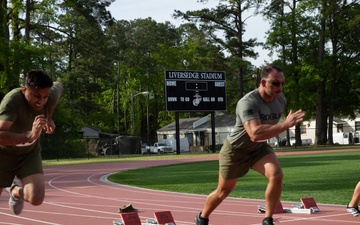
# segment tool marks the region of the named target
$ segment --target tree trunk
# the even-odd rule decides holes
[[[1,84],[0,91],[0,96],[2,99],[2,96],[13,88],[15,83],[17,88],[18,84],[18,81],[14,83],[14,77],[11,71],[10,62],[11,53],[9,44],[10,42],[10,35],[8,23],[9,23],[9,18],[7,14],[8,9],[7,7],[8,3],[7,0],[1,0],[0,13],[0,50],[1,48],[0,56],[0,60],[0,72],[2,72],[2,75],[0,77],[0,86]]]
[[[25,27],[25,41],[27,44],[30,40],[30,16],[31,4],[31,0],[26,0],[26,10]]]
[[[325,96],[326,92],[325,89],[326,81],[325,83],[326,78],[323,74],[323,63],[325,48],[325,33],[326,29],[325,24],[325,11],[327,3],[327,0],[322,0],[321,15],[321,25],[319,45],[318,64],[318,70],[319,74],[323,79],[317,83],[318,102],[316,108],[317,111],[316,116],[316,131],[315,144],[325,144],[327,140],[326,136],[327,126],[327,117],[325,100]]]

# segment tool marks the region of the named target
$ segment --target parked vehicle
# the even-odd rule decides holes
[[[140,153],[143,154],[150,154],[150,146],[149,146],[145,143],[141,145],[141,149]]]
[[[287,138],[286,137],[284,138],[279,141],[275,142],[275,147],[286,146],[287,142]],[[307,139],[303,139],[301,140],[302,142],[302,146],[309,145],[313,144],[312,143],[312,139],[308,138]],[[296,140],[294,136],[290,137],[290,146],[295,146]]]
[[[180,138],[180,152],[189,152],[190,150],[190,144],[187,138]],[[165,143],[173,148],[173,149],[175,153],[177,148],[176,145],[176,139],[170,138],[172,139],[164,139],[160,142],[163,143]]]
[[[172,153],[174,152],[173,148],[165,143],[156,143],[158,142],[154,143],[154,145],[150,147],[150,153],[155,153],[159,154],[168,153]]]
[[[346,144],[351,144],[355,143],[353,141],[353,134],[350,132],[342,132],[338,133],[333,133],[333,143],[338,145],[341,144],[341,145]]]
[[[307,145],[311,145],[312,143],[312,139],[308,138],[306,139],[301,139],[302,145],[303,146]],[[291,137],[290,140],[290,144],[291,146],[295,146],[296,141],[295,137]]]

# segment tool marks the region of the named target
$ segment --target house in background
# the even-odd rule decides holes
[[[83,138],[86,139],[98,139],[100,135],[98,134],[102,131],[101,130],[91,126],[84,126],[81,130],[80,132]]]
[[[190,151],[209,151],[213,145],[212,140],[211,115],[208,115],[204,117],[198,117],[182,119],[179,119],[179,134],[180,138],[187,138],[190,144]],[[219,147],[224,143],[226,136],[230,134],[232,130],[235,123],[235,115],[230,115],[219,113],[215,113],[215,149],[219,151]],[[174,121],[166,126],[162,127],[161,129],[157,130],[157,137],[159,143],[164,139],[175,139],[176,133],[176,125]]]
[[[204,117],[200,117],[181,119],[179,121],[179,134],[180,138],[187,138],[190,146],[190,151],[210,151],[212,148],[212,137],[211,118],[210,114]],[[90,140],[94,140],[96,143],[95,151],[106,143],[110,146],[112,146],[112,154],[136,154],[141,152],[141,142],[139,137],[121,136],[115,134],[103,132],[101,130],[91,126],[86,126],[82,128],[81,133],[84,139]],[[215,113],[215,150],[220,150],[220,148],[223,144],[226,137],[233,131],[236,120],[235,115],[231,115],[220,113]],[[352,133],[353,139],[353,143],[359,143],[360,123],[360,116],[358,116],[354,119],[343,119],[335,118],[333,122],[333,133],[341,133],[343,132]],[[311,139],[313,144],[315,141],[315,129],[316,123],[314,119],[309,121],[304,121],[301,126],[301,139]],[[174,121],[158,130],[157,131],[157,139],[159,143],[164,139],[175,139],[176,133],[176,126]],[[267,140],[269,144],[273,145],[278,141],[286,137],[286,131],[275,137]],[[289,129],[290,137],[295,135],[295,127]]]
[[[112,139],[119,135],[117,134],[115,134],[103,132],[99,129],[92,126],[87,125],[82,128],[80,132],[82,135],[84,139]]]
[[[141,141],[139,137],[131,136],[123,136],[116,134],[103,132],[99,129],[91,126],[84,126],[81,131],[82,137],[88,141],[88,148],[90,153],[101,155],[101,154],[108,155],[131,154],[140,154]]]
[[[351,133],[354,138],[353,143],[359,143],[360,125],[360,115],[356,115],[358,116],[354,119],[346,119],[334,118],[332,128],[333,126],[333,134],[346,132],[344,133]],[[306,121],[302,123],[301,128],[301,139],[305,139],[309,138],[312,139],[312,143],[315,143],[315,139],[316,121],[314,120],[309,120],[311,121]],[[294,127],[289,129],[290,135],[291,136],[295,136],[295,129]],[[283,133],[279,135],[280,139],[286,137],[286,132],[283,132]]]
[[[188,118],[179,120],[179,132],[180,138],[187,138],[189,141],[191,151],[207,151],[211,149],[212,143],[211,117],[209,115],[204,117]],[[234,128],[235,122],[235,115],[230,115],[219,113],[215,113],[215,149],[219,150],[220,146],[224,143],[226,136],[230,134]],[[351,119],[343,119],[335,118],[333,122],[333,134],[345,132],[352,133],[354,138],[354,143],[359,143],[360,123],[360,115],[353,120]],[[316,123],[314,119],[309,121],[304,121],[301,126],[301,139],[311,139],[313,144],[315,141],[315,131]],[[175,138],[175,133],[176,129],[175,122],[173,122],[157,131],[157,138],[159,142],[164,139],[168,139]],[[275,137],[267,140],[269,144],[274,145],[277,141],[286,137],[286,131]],[[295,135],[295,127],[289,129],[290,137]]]

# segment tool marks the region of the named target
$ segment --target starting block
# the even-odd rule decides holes
[[[155,219],[158,225],[176,225],[172,215],[170,211],[161,211],[159,212],[154,212]]]
[[[176,225],[172,215],[170,211],[161,211],[159,212],[154,212],[155,219],[148,219],[147,218],[146,223],[141,223],[140,217],[139,216],[137,212],[120,213],[120,214],[121,219],[113,221],[113,225],[150,225],[154,224],[161,225]]]
[[[274,210],[274,213],[283,213],[285,212],[282,205],[281,201],[279,201],[276,206]],[[259,205],[258,208],[258,213],[265,213],[266,209],[266,206],[264,205]]]
[[[284,212],[289,213],[305,214],[313,214],[315,211],[312,209],[295,208],[284,208]]]
[[[316,212],[320,211],[313,197],[308,197],[306,198],[300,198],[301,201],[305,209],[311,209],[315,211]]]
[[[114,220],[113,223],[113,225],[124,225],[122,220]]]
[[[308,198],[302,198],[300,199],[302,203],[295,205],[292,206],[292,208],[283,208],[282,204],[280,201],[278,202],[274,211],[274,213],[293,213],[308,214],[312,214],[319,211],[319,209],[315,201],[312,197]],[[260,206],[258,206],[258,213],[265,213],[266,209],[266,206],[264,205]]]
[[[131,212],[127,213],[121,213],[120,216],[122,220],[120,220],[114,221],[114,225],[142,225],[140,218],[137,212]]]

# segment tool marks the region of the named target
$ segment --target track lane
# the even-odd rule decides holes
[[[194,224],[193,218],[202,208],[207,196],[201,195],[185,194],[150,190],[109,183],[106,179],[107,175],[115,172],[143,167],[200,161],[217,160],[217,153],[189,159],[156,160],[152,161],[122,162],[51,167],[45,168],[46,188],[46,195],[45,202],[40,206],[35,206],[25,203],[24,212],[19,216],[12,215],[7,205],[8,194],[4,190],[0,200],[0,225],[46,225],[112,225],[114,220],[120,219],[118,208],[129,203],[139,210],[139,215],[143,223],[148,218],[153,218],[153,212],[171,210],[177,225],[185,225]],[[228,198],[215,210],[211,217],[211,225],[223,225],[234,224],[251,225],[260,224],[264,215],[256,212],[257,206],[265,204],[265,200],[259,200],[232,198]],[[345,212],[345,206],[335,205],[324,205],[318,204],[321,211],[312,215],[283,213],[275,214],[274,218],[279,220],[282,224],[298,225],[302,224],[311,225],[319,225],[360,224],[360,218],[355,218]],[[282,202],[285,209],[291,207],[292,202]],[[279,153],[279,155],[288,155],[294,153]],[[310,154],[305,152],[296,152],[296,154]],[[315,152],[310,153],[324,153],[324,151]]]

